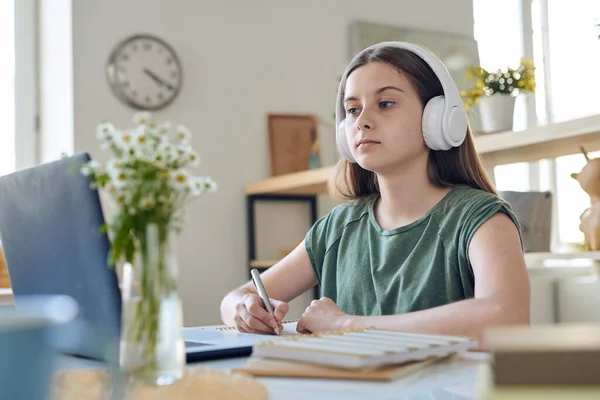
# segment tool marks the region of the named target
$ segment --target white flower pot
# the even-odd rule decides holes
[[[508,95],[497,95],[481,97],[479,105],[482,131],[488,133],[513,130],[513,117],[516,97]]]

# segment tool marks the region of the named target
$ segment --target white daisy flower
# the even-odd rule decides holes
[[[177,170],[172,170],[170,174],[170,181],[173,187],[180,189],[184,189],[189,188],[189,184],[190,178],[188,172],[182,169]]]
[[[198,166],[200,163],[200,158],[199,154],[192,150],[191,150],[187,156],[188,161],[191,166]]]
[[[134,115],[132,119],[135,124],[138,125],[142,124],[143,125],[149,125],[152,120],[152,114],[149,112],[143,111],[145,112],[139,112],[135,114]]]
[[[123,139],[124,136],[127,141],[131,142],[131,137],[129,131],[123,132],[124,131],[115,130],[110,141],[106,141],[103,143],[105,148],[109,148],[114,154],[116,156],[121,157],[124,149],[128,144]]]
[[[176,153],[177,153],[176,157],[180,162],[182,165],[186,165],[190,163],[190,156],[193,152],[193,151],[192,147],[188,144],[180,144],[176,149]]]
[[[110,158],[106,163],[106,169],[110,171],[111,170],[119,169],[122,168],[122,161],[116,158]]]
[[[133,160],[141,158],[142,154],[142,153],[141,149],[133,144],[128,144],[130,145],[125,145],[122,150],[123,150],[123,157],[127,160]]]
[[[135,130],[133,140],[134,138],[134,144],[141,147],[147,147],[150,145],[152,138],[151,136],[152,134],[151,130],[141,129],[137,129]]]
[[[167,121],[162,123],[158,126],[157,131],[161,136],[165,136],[169,134],[171,130],[171,123]]]
[[[155,205],[156,203],[153,197],[148,196],[144,196],[140,201],[140,207],[141,205],[142,209],[147,210],[152,209]]]
[[[159,144],[159,145],[156,152],[157,156],[158,157],[168,163],[171,162],[176,159],[177,152],[174,146],[167,142]]]
[[[118,191],[113,195],[114,197],[116,202],[122,205],[126,205],[129,204],[131,200],[131,196],[129,192],[123,191]]]
[[[99,163],[95,160],[90,160],[89,162],[85,164],[80,168],[80,172],[85,176],[89,176],[98,172],[100,167]]]
[[[210,192],[215,192],[217,189],[217,184],[209,177],[195,177],[197,178],[190,179],[190,183],[189,183],[192,195],[199,196],[205,193]]]
[[[98,125],[96,132],[96,135],[97,139],[103,142],[111,140],[114,135],[115,131],[115,129],[114,125],[109,122],[103,122]]]
[[[176,131],[176,136],[178,140],[182,143],[186,143],[190,141],[191,139],[191,134],[190,130],[186,127],[182,125],[178,125]]]
[[[205,186],[207,191],[210,192],[215,192],[218,190],[218,186],[216,182],[211,178],[210,177],[206,177],[204,181]]]
[[[110,179],[110,183],[118,190],[124,188],[127,184],[129,180],[129,176],[123,169],[119,168],[111,168],[108,172]]]
[[[135,136],[134,131],[130,130],[125,130],[122,134],[119,139],[124,146],[128,146],[133,144],[135,141]]]
[[[192,179],[190,179],[189,184],[190,191],[193,196],[199,196],[206,192],[206,191],[203,178],[195,177]]]

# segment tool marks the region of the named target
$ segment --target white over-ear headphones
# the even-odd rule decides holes
[[[431,99],[424,108],[422,120],[422,130],[425,143],[432,150],[446,150],[461,145],[466,137],[467,127],[467,119],[460,93],[454,81],[443,63],[431,52],[415,44],[403,42],[382,42],[365,49],[354,58],[359,57],[365,52],[384,47],[395,47],[408,50],[422,58],[432,69],[440,81],[444,92],[444,96],[437,96]],[[337,146],[342,157],[349,162],[356,162],[350,150],[345,133],[345,110],[342,97],[344,88],[341,80],[336,100],[336,138]],[[347,77],[347,70],[343,76]]]

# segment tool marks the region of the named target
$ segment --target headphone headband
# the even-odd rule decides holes
[[[378,43],[363,50],[353,58],[360,57],[366,52],[386,47],[393,47],[407,50],[417,55],[430,66],[440,82],[444,92],[443,97],[443,107],[433,106],[435,112],[433,118],[439,121],[439,132],[429,132],[424,136],[429,147],[438,150],[460,145],[465,138],[467,126],[463,103],[458,89],[448,70],[439,58],[430,51],[416,44],[404,42],[392,41]],[[340,128],[340,125],[345,118],[345,112],[342,95],[344,79],[341,79],[336,100],[336,127]],[[346,146],[342,144],[341,153],[344,158],[351,160],[352,156]],[[432,135],[438,135],[444,139],[444,144],[440,144]],[[352,63],[349,64],[343,76],[347,78],[348,70]],[[424,128],[430,123],[424,119]]]

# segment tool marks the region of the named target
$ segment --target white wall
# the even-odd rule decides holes
[[[213,177],[220,185],[219,193],[199,200],[190,209],[186,230],[180,240],[181,291],[184,301],[185,324],[219,324],[219,303],[225,293],[246,280],[248,276],[244,184],[269,177],[269,168],[266,120],[267,112],[311,112],[331,121],[338,77],[343,71],[347,57],[347,26],[356,19],[473,35],[472,0],[422,0],[418,2],[405,0],[309,0],[302,1],[280,0],[229,1],[163,0],[78,0],[73,2],[74,123],[76,151],[87,150],[97,157],[101,157],[94,134],[97,123],[105,117],[121,126],[128,125],[133,111],[119,102],[111,93],[106,81],[104,67],[112,47],[126,36],[141,32],[156,34],[172,45],[180,55],[184,70],[184,85],[179,98],[157,117],[188,125],[194,134],[193,143],[203,159],[199,172]],[[324,163],[333,164],[336,156],[332,132],[321,130]],[[298,226],[305,233],[303,207],[299,207]],[[305,297],[292,313],[298,315],[309,300]],[[274,230],[262,233],[275,237],[282,235]]]

